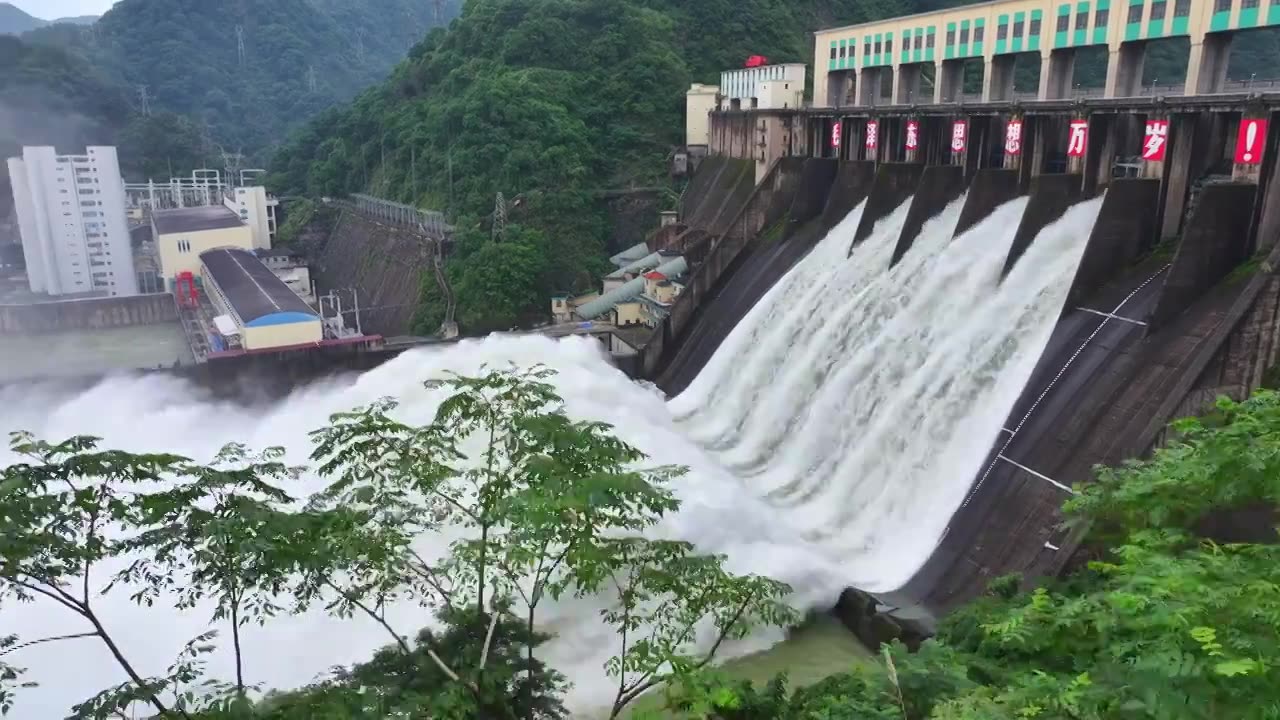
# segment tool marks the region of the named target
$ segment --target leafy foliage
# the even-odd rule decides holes
[[[767,578],[733,575],[723,568],[724,557],[700,555],[688,543],[646,539],[646,533],[680,505],[666,485],[682,468],[639,468],[643,454],[614,437],[608,425],[568,418],[544,367],[447,378],[428,386],[445,394],[432,423],[420,427],[401,423],[391,399],[335,416],[315,434],[314,462],[329,486],[301,504],[281,488],[302,470],[284,465],[280,448],[257,455],[230,444],[207,466],[172,455],[142,455],[99,450],[93,438],[75,438],[56,445],[18,434],[13,448],[33,461],[4,469],[0,479],[0,601],[47,601],[87,624],[83,632],[33,640],[29,645],[93,637],[104,643],[130,679],[76,706],[74,718],[103,718],[130,712],[138,702],[149,704],[161,715],[210,720],[319,717],[558,718],[566,716],[558,698],[566,680],[534,655],[547,637],[538,631],[537,610],[548,600],[593,595],[606,600],[600,618],[618,631],[619,645],[605,669],[619,680],[612,716],[657,684],[688,676],[709,665],[724,640],[742,637],[761,624],[789,624],[795,613],[781,600],[791,589]],[[245,676],[241,635],[283,613],[318,607],[339,618],[363,616],[381,625],[395,643],[371,662],[301,691],[253,703],[258,686]],[[97,599],[117,590],[141,606],[171,605],[180,610],[211,607],[211,627],[228,627],[236,669],[233,683],[207,678],[204,665],[219,630],[195,637],[164,675],[145,678],[120,649],[97,615]],[[390,623],[383,609],[394,603],[418,603],[446,625],[444,631],[408,635]],[[24,678],[20,668],[0,664],[0,711],[7,712]],[[439,557],[422,550],[421,538],[444,534],[453,541]],[[123,567],[95,588],[94,569],[108,562]],[[693,640],[706,629],[718,638],[709,649],[693,648]],[[0,639],[0,654],[23,649],[18,637]]]
[[[1174,423],[1177,440],[1148,459],[1098,471],[1098,482],[1083,488],[1067,507],[1074,524],[1088,523],[1111,551],[1075,574],[1026,593],[1016,593],[1017,577],[992,582],[989,595],[944,619],[938,637],[910,656],[898,645],[886,648],[883,665],[833,676],[782,701],[776,685],[763,692],[704,675],[685,682],[668,695],[671,706],[704,718],[858,719],[1021,720],[1028,718],[1096,720],[1231,718],[1269,720],[1280,714],[1280,546],[1273,542],[1222,544],[1195,535],[1204,515],[1254,504],[1275,508],[1280,474],[1280,395],[1267,390],[1242,403],[1220,399],[1212,422],[1190,419]]]
[[[763,53],[779,61],[806,61],[811,53],[805,33],[824,23],[864,20],[911,10],[911,3],[889,0],[869,4],[847,0],[673,2],[669,0],[474,0],[448,30],[431,32],[382,85],[366,92],[346,107],[324,114],[293,137],[274,157],[269,182],[280,194],[321,196],[361,191],[448,212],[466,232],[448,268],[464,332],[479,333],[543,318],[550,293],[590,290],[604,267],[609,226],[601,190],[666,184],[665,156],[681,139],[684,93],[691,81],[717,81],[721,69],[739,65],[748,54]],[[524,201],[511,214],[525,232],[504,237],[502,248],[489,247],[487,225],[497,192]],[[432,281],[424,283],[422,329],[438,327],[443,307]]]
[[[277,0],[267,3],[200,2],[196,0],[123,0],[88,29],[61,25],[29,33],[30,41],[59,46],[76,53],[126,86],[146,85],[155,107],[184,115],[206,130],[211,143],[251,154],[279,141],[291,127],[378,81],[435,22],[431,4],[397,0]],[[455,2],[446,3],[445,22],[457,11]],[[242,30],[245,51],[242,63],[236,27]]]

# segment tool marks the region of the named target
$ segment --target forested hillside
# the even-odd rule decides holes
[[[960,0],[546,0],[471,0],[449,32],[435,32],[418,45],[385,83],[362,94],[354,103],[323,115],[298,134],[273,159],[275,189],[288,194],[326,195],[369,189],[379,195],[449,212],[463,228],[478,228],[494,207],[495,193],[528,196],[516,220],[521,226],[502,248],[488,246],[485,232],[469,233],[452,265],[464,332],[482,332],[541,317],[549,293],[588,290],[604,259],[607,232],[601,190],[663,182],[667,153],[682,140],[683,94],[691,81],[717,82],[721,70],[738,66],[747,55],[763,54],[778,62],[811,62],[812,30],[965,4]],[[1147,70],[1168,84],[1185,68],[1185,57],[1159,50]],[[1260,56],[1280,57],[1273,34],[1243,42],[1249,63],[1266,67]],[[428,284],[421,330],[437,325],[441,305]],[[1091,85],[1090,75],[1106,72],[1083,61],[1077,80]],[[1034,68],[1025,68],[1032,82],[1039,76]],[[1232,72],[1244,72],[1237,60]]]
[[[491,246],[484,231],[466,233],[451,267],[464,330],[479,333],[539,317],[552,291],[587,289],[604,264],[607,224],[599,190],[664,182],[667,153],[681,141],[684,92],[692,81],[718,81],[718,73],[756,52],[784,62],[808,58],[811,28],[837,22],[854,22],[918,9],[906,0],[767,0],[684,2],[673,0],[472,0],[448,32],[436,31],[418,45],[385,83],[363,94],[352,105],[326,113],[297,135],[272,161],[274,189],[287,194],[336,194],[368,188],[380,195],[449,211],[462,227],[474,229],[492,212],[496,192],[526,199],[502,245]],[[439,306],[428,286],[422,327],[437,324]]]
[[[59,24],[28,33],[30,41],[60,46],[79,56],[125,86],[133,103],[139,86],[146,86],[151,107],[184,114],[205,131],[211,143],[252,154],[279,142],[291,128],[381,79],[435,23],[435,3],[412,0],[274,0],[265,3],[242,0],[122,0],[90,29]],[[441,3],[445,21],[456,11],[457,0]]]
[[[132,108],[125,87],[83,60],[56,47],[30,43],[14,37],[0,36],[0,149],[0,159],[16,156],[23,145],[51,145],[67,151],[90,144],[118,144],[123,172],[128,180],[163,179],[205,164],[212,151],[193,122],[171,112],[156,111],[146,118]],[[0,162],[0,218],[6,217],[12,200],[5,166]]]
[[[44,26],[46,22],[32,16],[9,3],[0,2],[0,35],[9,34],[20,34]]]

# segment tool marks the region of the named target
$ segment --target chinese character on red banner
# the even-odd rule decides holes
[[[836,121],[832,126],[831,135],[831,144],[833,148],[840,149],[842,134],[842,125],[840,121]]]
[[[906,124],[906,133],[905,146],[906,150],[910,151],[918,149],[919,145],[919,140],[918,136],[919,130],[919,123],[915,120],[908,120]]]
[[[1005,149],[1005,153],[1009,155],[1020,155],[1022,146],[1022,122],[1019,120],[1010,120],[1006,126]]]
[[[955,153],[963,152],[966,146],[967,124],[964,120],[954,121],[953,126],[951,142],[951,151]]]
[[[877,121],[869,120],[866,125],[866,131],[865,146],[867,150],[876,150],[878,146],[878,125]]]
[[[1268,123],[1266,119],[1248,118],[1241,121],[1237,139],[1234,162],[1238,164],[1260,164],[1262,160]]]
[[[1085,155],[1087,146],[1088,121],[1084,120],[1073,120],[1069,126],[1069,137],[1067,149],[1067,155],[1070,157],[1081,157]]]
[[[1143,160],[1155,162],[1163,161],[1165,157],[1169,124],[1168,120],[1147,120],[1145,128],[1145,134],[1142,155]]]

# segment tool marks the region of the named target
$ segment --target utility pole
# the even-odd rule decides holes
[[[503,193],[499,192],[496,196],[492,227],[492,239],[495,243],[501,240],[505,230],[507,219],[507,207]]]
[[[235,31],[237,42],[237,49],[239,65],[243,68],[246,63],[246,52],[244,38],[244,29],[242,25],[235,25]]]
[[[416,169],[416,147],[411,146],[411,185],[413,202],[416,206],[417,198]]]
[[[150,102],[150,98],[147,85],[143,84],[137,86],[137,94],[140,100],[141,112],[144,117],[150,117],[151,113]]]

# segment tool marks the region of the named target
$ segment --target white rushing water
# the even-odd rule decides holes
[[[593,340],[501,337],[465,342],[449,349],[409,353],[352,381],[311,386],[264,410],[208,401],[186,383],[158,378],[113,378],[83,392],[42,385],[0,390],[0,433],[25,428],[51,440],[82,433],[102,436],[110,447],[139,451],[165,450],[207,460],[225,443],[236,440],[255,448],[285,445],[293,463],[306,461],[309,432],[331,414],[390,395],[401,399],[404,419],[427,423],[443,395],[420,384],[447,371],[476,372],[483,365],[543,363],[560,371],[556,383],[572,415],[613,423],[619,436],[648,453],[655,464],[682,464],[692,469],[676,488],[685,505],[661,530],[729,556],[732,569],[766,574],[792,584],[798,608],[829,606],[847,583],[877,591],[897,587],[927,558],[973,478],[1052,330],[1100,202],[1083,203],[1041,234],[1003,284],[998,277],[1025,201],[1015,201],[952,242],[959,201],[926,224],[917,242],[897,266],[887,269],[907,206],[880,222],[872,235],[846,258],[861,211],[854,210],[745,317],[687,391],[668,403],[653,388],[630,382],[606,361]],[[247,629],[248,678],[267,687],[288,688],[306,683],[333,665],[362,661],[385,642],[381,629],[361,620],[337,621],[313,613]],[[45,686],[20,695],[17,718],[60,718],[70,704],[124,679],[98,642],[33,647],[6,659],[28,668]],[[581,708],[609,697],[601,667],[614,643],[597,623],[592,602],[577,601],[548,608],[547,620],[558,636],[543,656],[575,681],[571,704]],[[120,592],[100,601],[103,617],[144,673],[161,673],[184,643],[205,629],[209,612],[135,608]],[[80,631],[73,617],[43,604],[0,612],[0,636],[15,632],[27,639]],[[392,623],[410,630],[429,621],[415,605],[390,608]],[[774,644],[782,634],[769,631],[733,649],[739,652]],[[228,652],[220,652],[212,669],[225,677],[232,671]],[[305,478],[295,495],[317,489],[318,480]],[[423,537],[424,549],[439,550],[445,540]],[[13,460],[0,448],[0,466]]]

